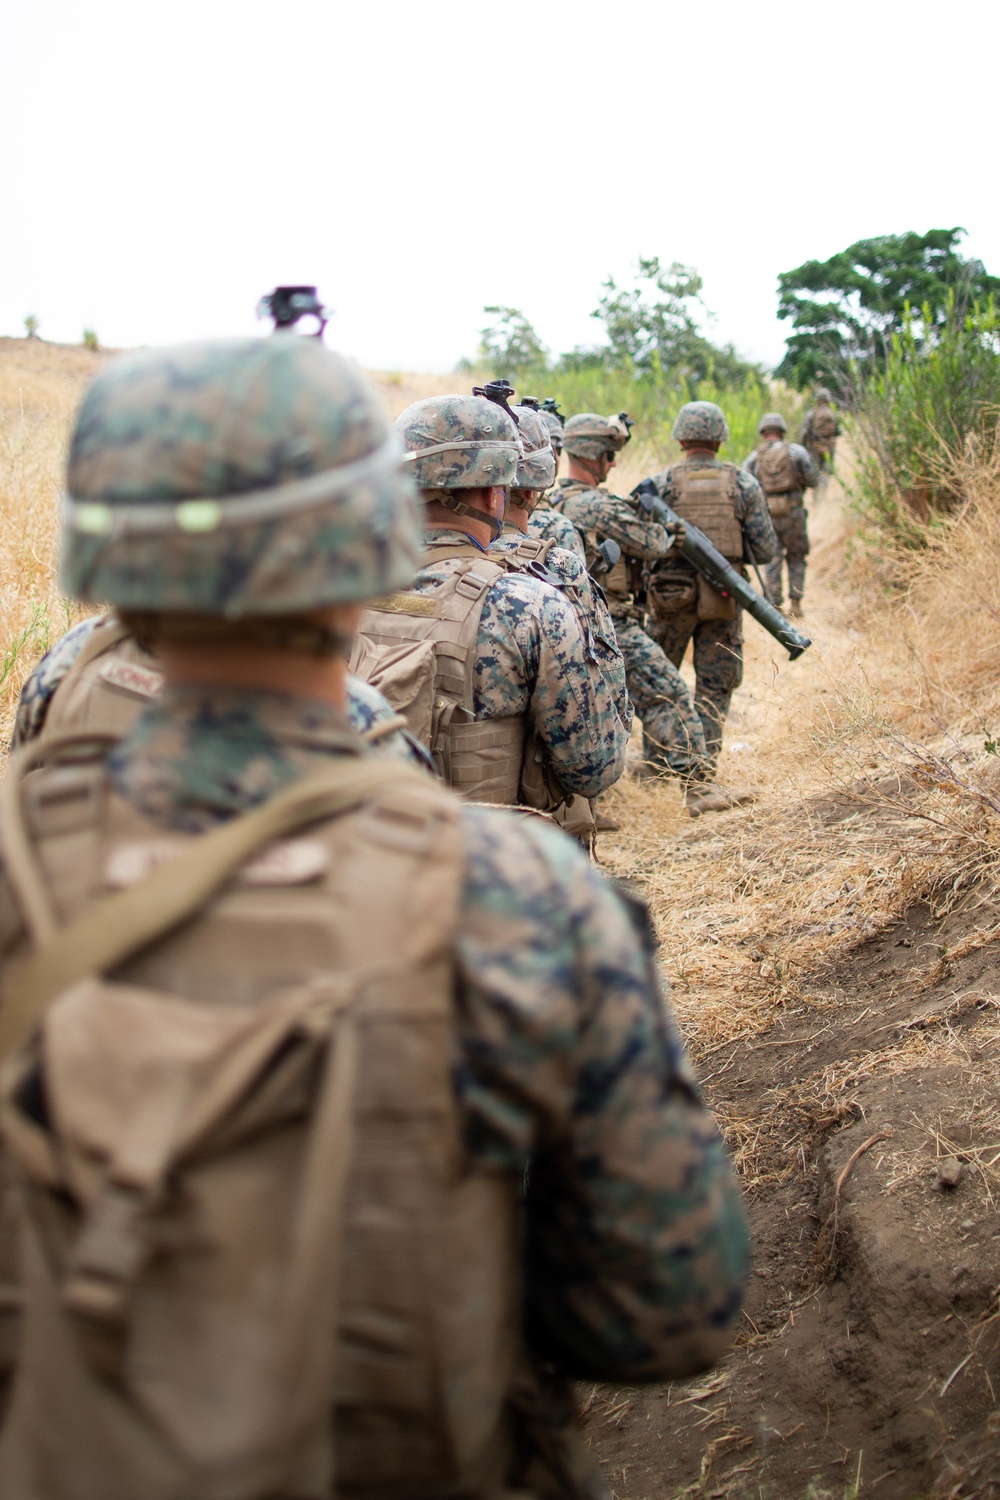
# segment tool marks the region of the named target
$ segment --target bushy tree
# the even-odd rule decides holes
[[[25,336],[30,339],[37,337],[39,325],[39,319],[34,314],[29,314],[24,318]]]
[[[97,333],[93,329],[84,328],[82,336],[82,343],[84,348],[94,352],[99,351],[100,346]]]
[[[530,321],[521,310],[508,306],[493,305],[484,307],[484,314],[493,317],[493,322],[480,331],[479,361],[501,376],[516,376],[546,369],[548,352]]]
[[[856,371],[880,362],[908,319],[910,336],[919,344],[934,337],[947,321],[955,299],[960,310],[1000,293],[1000,279],[988,275],[981,261],[960,256],[956,247],[965,231],[957,227],[874,237],[859,241],[825,261],[810,261],[779,276],[779,318],[791,321],[793,331],[786,341],[786,354],[775,374],[801,387],[818,380],[844,388],[847,368],[853,363]]]

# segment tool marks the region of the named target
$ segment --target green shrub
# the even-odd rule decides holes
[[[38,317],[33,314],[29,314],[23,320],[25,331],[25,336],[30,339],[36,337],[40,325]]]
[[[85,328],[82,335],[82,341],[83,347],[91,351],[95,352],[99,351],[100,346],[97,334],[94,330]]]
[[[964,312],[950,296],[947,318],[933,339],[918,339],[915,318],[908,315],[902,330],[892,338],[884,365],[857,392],[855,417],[859,451],[853,498],[860,512],[879,529],[910,545],[920,545],[936,522],[961,508],[967,498],[962,479],[963,462],[971,457],[985,458],[995,452],[1000,405],[1000,311],[992,298]],[[926,326],[926,310],[920,321]]]

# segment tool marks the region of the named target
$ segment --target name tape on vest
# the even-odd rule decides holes
[[[122,657],[112,656],[102,664],[99,673],[100,680],[112,687],[146,698],[153,698],[158,696],[162,690],[164,679],[163,674],[157,671],[143,668]]]
[[[290,886],[310,883],[325,874],[330,866],[329,850],[318,841],[298,839],[277,842],[258,854],[236,872],[233,878],[237,884],[245,886]],[[105,868],[107,882],[113,889],[132,887],[164,864],[177,857],[189,846],[188,841],[159,839],[124,844],[111,852]]]

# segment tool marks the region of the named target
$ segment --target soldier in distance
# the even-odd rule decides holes
[[[778,543],[778,552],[766,568],[767,591],[773,604],[780,608],[783,602],[783,563],[787,568],[791,618],[801,618],[809,542],[804,490],[819,485],[820,474],[810,454],[802,445],[787,442],[787,423],[779,412],[764,413],[759,424],[760,444],[744,462],[743,469],[757,480],[764,493]]]
[[[105,367],[83,399],[70,450],[62,582],[82,604],[106,601],[155,646],[166,686],[109,754],[92,735],[26,745],[12,763],[0,825],[0,927],[4,1133],[25,1244],[22,1357],[0,1446],[0,1494],[35,1500],[101,1500],[302,1500],[495,1494],[499,1489],[592,1500],[607,1492],[574,1435],[565,1380],[662,1381],[691,1375],[725,1354],[739,1316],[746,1265],[746,1225],[720,1135],[698,1096],[660,988],[647,931],[571,842],[543,822],[468,803],[401,763],[374,756],[346,718],[346,655],[364,603],[407,587],[419,562],[421,521],[411,478],[371,391],[349,364],[311,341],[218,341],[126,355]]]
[[[815,391],[815,405],[804,416],[800,433],[800,442],[809,452],[819,471],[819,483],[816,490],[817,499],[821,499],[825,494],[833,468],[837,436],[841,433],[830,390],[821,386]]]
[[[692,643],[696,682],[695,704],[703,726],[707,756],[706,782],[688,789],[688,805],[693,816],[754,800],[755,789],[733,790],[714,780],[722,743],[723,729],[734,691],[743,679],[742,612],[735,600],[716,591],[677,553],[653,564],[649,587],[650,633],[678,668]],[[758,562],[768,562],[776,555],[778,544],[763,493],[754,478],[734,465],[718,460],[718,449],[728,437],[728,423],[716,404],[699,400],[682,406],[672,430],[686,457],[653,477],[662,498],[682,517],[701,529],[734,567],[742,568],[746,546]]]

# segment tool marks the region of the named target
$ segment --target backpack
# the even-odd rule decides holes
[[[759,447],[757,451],[757,478],[767,498],[801,490],[802,483],[798,468],[792,455],[789,443],[782,441]]]
[[[430,558],[458,558],[460,566],[449,572],[432,594],[398,593],[375,600],[363,616],[350,658],[350,669],[379,690],[406,721],[408,729],[428,747],[441,778],[461,795],[478,801],[551,810],[567,799],[546,764],[543,747],[523,715],[475,720],[474,674],[480,619],[490,588],[504,573],[523,570],[515,555],[485,554],[471,544],[448,544],[431,547]],[[528,542],[534,561],[552,544]]]
[[[253,811],[203,835],[166,834],[109,791],[91,736],[28,746],[13,763],[1,795],[4,868],[36,946],[9,981],[0,1015],[0,1055],[9,1059],[0,1096],[5,1144],[21,1189],[25,1323],[13,1401],[0,1443],[0,1493],[11,1500],[326,1500],[338,1485],[371,1493],[480,1492],[518,1356],[516,1185],[499,1177],[464,1174],[453,1086],[452,956],[463,865],[457,803],[420,773],[364,756],[338,756]]]
[[[836,415],[831,407],[821,404],[814,409],[811,419],[811,431],[813,436],[822,443],[827,443],[836,437],[838,425]]]

